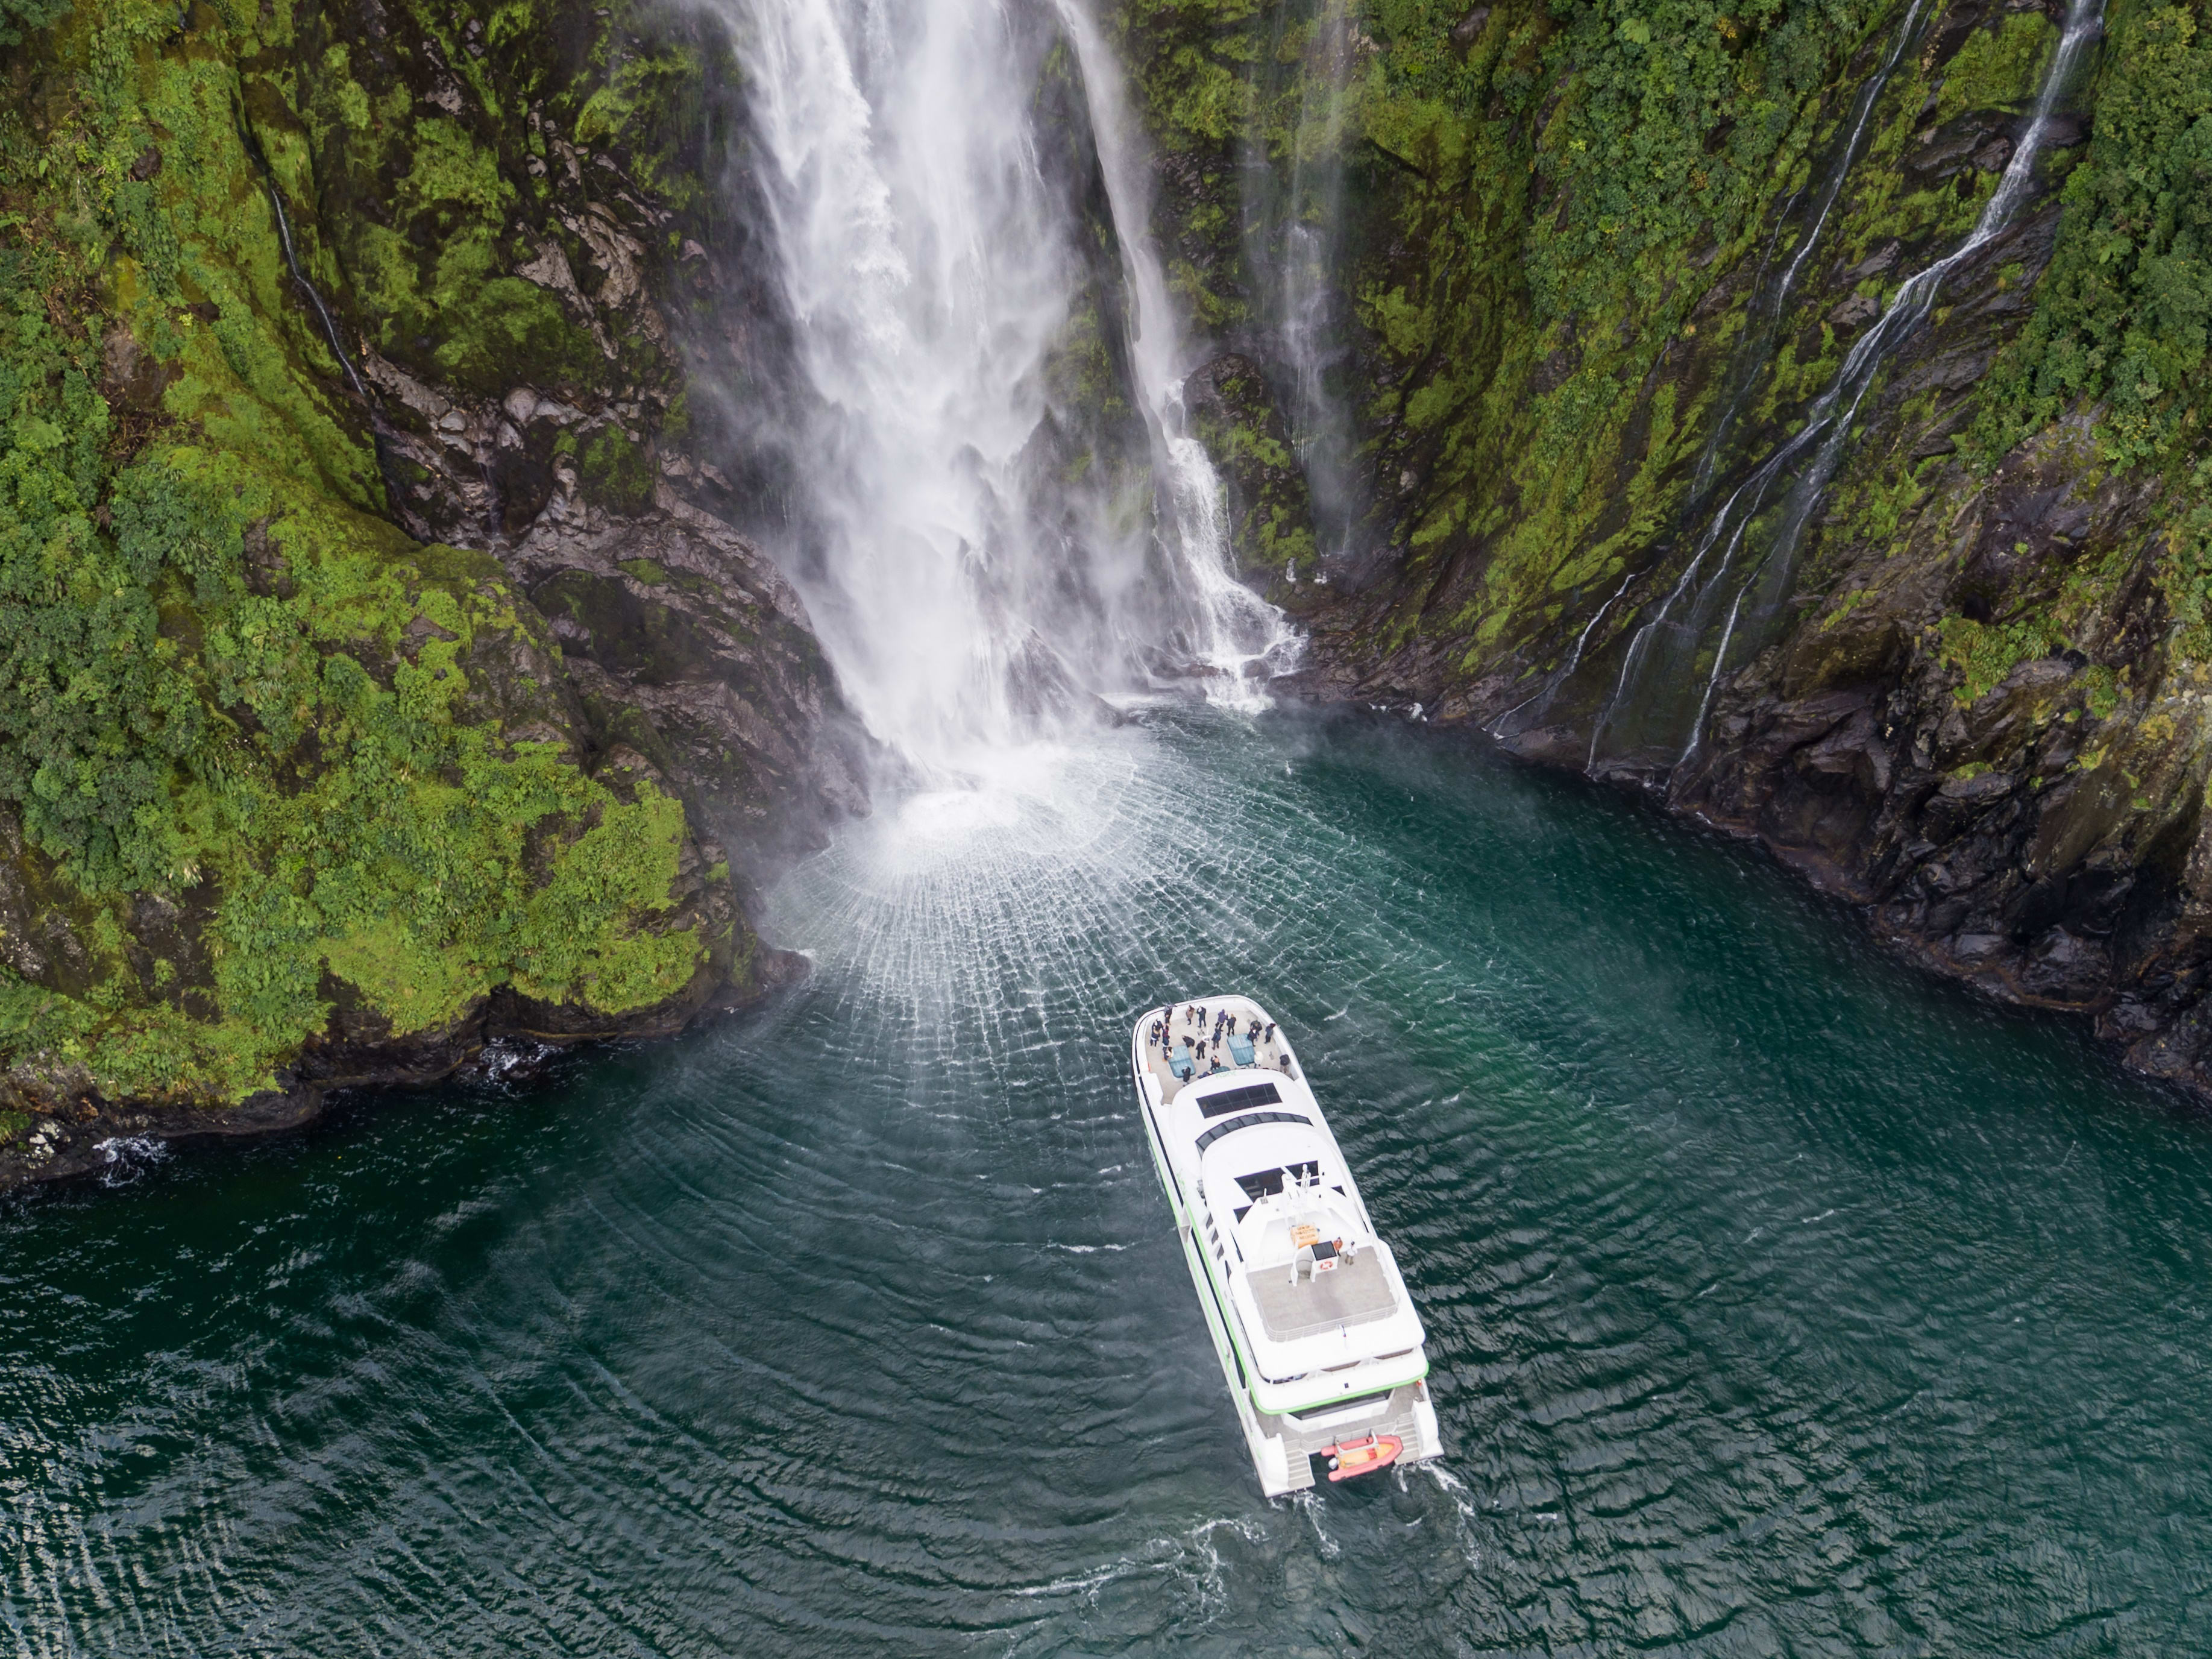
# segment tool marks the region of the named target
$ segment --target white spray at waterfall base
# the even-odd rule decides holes
[[[1290,638],[1282,618],[1233,580],[1219,483],[1200,443],[1184,428],[1175,318],[1146,238],[1132,130],[1102,84],[1112,68],[1079,13],[985,0],[708,0],[726,12],[745,71],[754,167],[769,208],[778,276],[811,400],[810,428],[790,445],[805,532],[776,552],[805,598],[844,689],[871,731],[928,774],[975,749],[1046,735],[1095,709],[1097,693],[1144,688],[1149,665],[1179,668],[1210,696],[1249,704],[1265,698],[1246,668]],[[1052,464],[1051,365],[1085,301],[1079,192],[1054,175],[1036,92],[1054,36],[1073,37],[1133,301],[1133,387],[1152,435],[1154,512],[1133,526]]]

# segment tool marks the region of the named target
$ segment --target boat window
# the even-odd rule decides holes
[[[1271,1122],[1308,1124],[1311,1121],[1297,1114],[1262,1111],[1246,1114],[1215,1126],[1199,1135],[1195,1142],[1196,1150],[1201,1154],[1212,1144],[1223,1137],[1245,1128]]]
[[[1249,1198],[1255,1200],[1261,1196],[1279,1193],[1285,1188],[1286,1174],[1305,1180],[1318,1181],[1319,1164],[1316,1158],[1237,1177],[1238,1183]]]
[[[1201,1098],[1200,1103],[1202,1116],[1209,1119],[1242,1109],[1279,1103],[1282,1098],[1273,1083],[1264,1083],[1226,1090]]]
[[[1280,1192],[1285,1186],[1285,1170],[1279,1169],[1237,1177],[1238,1183],[1249,1198],[1255,1201],[1263,1195]],[[1319,1174],[1318,1159],[1287,1165],[1287,1172],[1317,1182]],[[1234,1208],[1233,1219],[1240,1223],[1253,1206],[1252,1203]]]

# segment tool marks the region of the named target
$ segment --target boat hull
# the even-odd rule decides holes
[[[1261,1413],[1253,1403],[1251,1383],[1230,1326],[1231,1316],[1207,1267],[1194,1228],[1193,1206],[1181,1189],[1169,1156],[1158,1107],[1133,1044],[1133,1079],[1147,1144],[1229,1395],[1264,1493],[1273,1498],[1313,1487],[1316,1481],[1316,1464],[1327,1465],[1344,1443],[1396,1440],[1402,1449],[1390,1457],[1368,1460],[1357,1468],[1325,1467],[1326,1478],[1333,1481],[1441,1455],[1440,1435],[1425,1378],[1395,1387],[1382,1396],[1364,1396],[1302,1413]]]

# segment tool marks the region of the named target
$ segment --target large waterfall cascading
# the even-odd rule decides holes
[[[1960,246],[1905,278],[1877,319],[1851,347],[1831,383],[1812,404],[1796,432],[1750,472],[1698,530],[1689,561],[1656,609],[1631,635],[1614,688],[1594,722],[1588,763],[1593,770],[1620,763],[1678,769],[1696,754],[1717,690],[1746,630],[1745,600],[1753,598],[1753,622],[1771,618],[1786,601],[1803,536],[1839,463],[1859,407],[1887,362],[1926,319],[1946,276],[2011,228],[2031,191],[2033,173],[2075,69],[2101,27],[2102,0],[2073,0],[2032,113],[1995,191]],[[1718,628],[1709,671],[1693,674],[1701,644]],[[1665,745],[1664,757],[1654,757],[1653,744]]]
[[[1086,18],[1012,0],[715,0],[726,9],[744,70],[759,182],[769,208],[782,292],[814,413],[789,453],[812,545],[782,550],[849,695],[875,735],[921,763],[1033,732],[1099,691],[1135,684],[1145,661],[1186,664],[1208,690],[1231,701],[1257,700],[1243,666],[1283,642],[1285,625],[1230,574],[1219,488],[1202,447],[1182,428],[1180,352],[1165,285],[1145,242],[1141,161],[1112,67]],[[1049,175],[1034,94],[1055,37],[1075,44],[1133,300],[1133,388],[1152,428],[1156,523],[1133,525],[1050,464],[1049,364],[1074,323],[1085,279],[1075,188]]]
[[[821,0],[773,0],[738,21],[755,135],[766,167],[775,250],[802,364],[822,410],[799,455],[801,488],[820,521],[821,561],[793,568],[848,692],[875,734],[908,753],[932,754],[972,734],[1003,728],[1011,720],[1007,604],[1009,507],[1019,494],[1018,460],[1044,411],[1041,363],[1067,314],[1071,254],[1031,154],[1019,102],[971,95],[974,85],[1019,84],[1017,45],[991,8],[938,3],[902,10]]]

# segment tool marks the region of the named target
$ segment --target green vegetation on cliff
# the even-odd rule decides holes
[[[534,372],[553,385],[593,372],[606,354],[547,288],[501,274],[523,250],[486,240],[515,211],[513,177],[461,123],[418,116],[387,65],[374,99],[346,74],[346,46],[298,55],[325,15],[288,0],[250,10],[106,0],[68,12],[10,3],[0,128],[0,1060],[22,1091],[229,1102],[266,1085],[343,1004],[391,1036],[438,1029],[494,988],[611,1015],[662,1003],[690,987],[709,954],[703,927],[676,908],[684,810],[648,783],[594,779],[579,768],[553,641],[490,556],[414,543],[391,524],[366,417],[288,270],[263,161],[295,204],[317,200],[316,179],[345,176],[329,149],[337,128],[382,145],[404,239],[368,222],[342,264],[307,224],[296,228],[308,267],[392,353],[459,383]],[[637,82],[650,68],[605,80],[613,96],[573,114],[609,131],[641,123]],[[447,57],[498,112],[468,40],[453,39]],[[639,494],[628,447],[605,454],[611,489]],[[491,15],[490,38],[545,21],[511,6]],[[479,37],[485,23],[441,15],[437,27]]]
[[[1547,9],[1499,8],[1463,49],[1452,38],[1461,9],[1433,0],[1378,0],[1371,13],[1378,48],[1363,111],[1370,140],[1389,149],[1393,136],[1441,155],[1447,147],[1501,162],[1515,154],[1538,181],[1528,234],[1528,294],[1535,323],[1620,312],[1639,283],[1660,289],[1677,272],[1657,262],[1735,239],[1766,204],[1791,152],[1804,147],[1803,118],[1885,8],[1878,0],[1760,0],[1723,6],[1711,0],[1610,0]],[[1457,141],[1420,135],[1447,119],[1468,135]]]
[[[2156,3],[2126,7],[2112,21],[2108,69],[2096,91],[2094,129],[2086,163],[2074,171],[2064,189],[2064,228],[2029,325],[2000,358],[1978,434],[1988,451],[1999,453],[2083,398],[2106,404],[2099,434],[2112,459],[2128,463],[2193,462],[2198,467],[2212,424],[2212,375],[2206,373],[2208,325],[2212,325],[2212,34],[2203,32],[2195,5]]]
[[[1664,532],[1715,410],[1720,376],[1681,367],[1722,361],[1745,321],[1741,307],[1694,316],[1715,284],[1758,253],[1776,205],[1802,186],[1898,17],[1882,1],[1587,0],[1466,6],[1449,0],[1372,0],[1354,9],[1340,101],[1352,202],[1347,270],[1362,348],[1350,393],[1360,401],[1366,465],[1382,489],[1376,529],[1407,551],[1403,623],[1471,637],[1470,670],[1603,583]],[[1338,62],[1314,44],[1331,24],[1323,7],[1274,15],[1227,0],[1131,0],[1119,13],[1156,138],[1189,158],[1204,187],[1164,191],[1162,234],[1184,254],[1186,289],[1235,350],[1267,278],[1234,226],[1209,227],[1202,206],[1237,197],[1239,158],[1260,154],[1278,168],[1330,164],[1309,152],[1329,95],[1313,82]],[[1773,386],[1816,388],[1835,362],[1834,341],[1784,341]],[[1921,191],[1904,210],[1946,223],[1970,214],[1993,177],[1963,201],[1956,191]],[[1978,78],[2010,98],[2011,52]],[[1470,547],[1482,549],[1479,585],[1459,580]],[[1921,94],[1895,102],[1908,124]],[[1453,588],[1448,606],[1429,602],[1437,586]]]
[[[1226,354],[1264,362],[1268,248],[1225,205],[1255,210],[1251,168],[1341,167],[1349,182],[1342,277],[1357,322],[1352,385],[1376,537],[1397,553],[1387,610],[1360,623],[1362,656],[1448,650],[1461,684],[1550,666],[1627,574],[1677,554],[1695,532],[1694,480],[1730,475],[1784,441],[1905,273],[1956,244],[1991,196],[2059,35],[2050,9],[1951,2],[1923,7],[1834,204],[1819,214],[1823,258],[1798,273],[1788,317],[1755,316],[1752,297],[1802,246],[1859,94],[1888,56],[1907,11],[1887,0],[1358,0],[1265,10],[1235,0],[1126,0],[1116,14],[1155,138],[1170,155],[1158,214],[1198,315]],[[1960,444],[1983,471],[2088,401],[2106,462],[2163,471],[2166,557],[2156,585],[2191,639],[2212,647],[2212,538],[2203,470],[2212,225],[2212,63],[2194,4],[2135,0],[2113,6],[2109,43],[2079,99],[2095,108],[2086,150],[2061,134],[2039,161],[2039,178],[2060,187],[2055,249],[2045,228],[1995,273],[1995,301],[1954,279],[1931,324],[1941,331],[1954,305],[2009,323],[1951,340],[1952,374],[1978,380],[1960,414],[1947,389],[1905,397],[1897,420],[1943,433],[1852,472],[1833,544],[1902,544],[1931,501],[1936,459]],[[1996,666],[2087,639],[2134,567],[2101,558],[2012,598],[2036,613],[2002,617],[2002,648],[1955,617],[1943,647],[1978,685]],[[1206,431],[1225,469],[1249,471],[1267,436],[1264,409]],[[1351,45],[1334,57],[1322,44],[1340,26]],[[1634,626],[1633,596],[1607,625]]]

